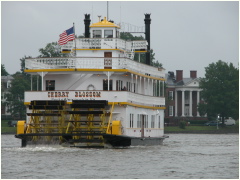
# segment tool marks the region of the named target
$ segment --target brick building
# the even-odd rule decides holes
[[[176,70],[176,74],[175,76],[173,71],[169,71],[166,78],[166,102],[165,119],[165,123],[176,125],[178,124],[180,120],[187,120],[185,121],[194,120],[206,120],[206,117],[201,117],[198,111],[198,110],[197,106],[201,99],[200,94],[201,90],[199,87],[199,78],[197,78],[197,71],[190,71],[190,77],[186,78],[183,78],[183,70]]]

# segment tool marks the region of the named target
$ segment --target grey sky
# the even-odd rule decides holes
[[[144,13],[151,13],[151,47],[155,53],[155,57],[167,71],[184,70],[184,77],[189,77],[189,70],[198,70],[198,77],[204,77],[205,69],[210,63],[218,61],[220,59],[226,62],[231,62],[238,68],[239,56],[239,1],[226,2],[222,1],[216,2],[190,2],[148,1],[109,1],[109,19],[114,20],[115,23],[125,22],[125,31],[131,28],[144,26]],[[58,41],[59,35],[65,30],[71,27],[74,21],[77,36],[84,34],[84,23],[83,21],[85,13],[91,14],[91,24],[98,21],[98,15],[107,16],[107,1],[75,1],[69,2],[63,1],[47,2],[49,1],[36,2],[26,1],[22,2],[18,1],[2,1],[1,4],[1,48],[1,63],[5,65],[7,71],[12,74],[20,70],[20,60],[24,55],[35,57],[39,55],[39,48],[45,47],[47,43]]]

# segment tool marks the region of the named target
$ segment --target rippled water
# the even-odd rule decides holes
[[[69,148],[57,146],[35,146],[20,148],[20,139],[15,139],[13,135],[1,135],[2,146],[1,151],[1,171],[2,179],[85,179],[132,179],[136,178],[143,179],[206,179],[239,179],[239,136],[235,134],[214,135],[210,134],[170,134],[169,138],[165,140],[163,146],[134,147],[123,149],[87,149]]]

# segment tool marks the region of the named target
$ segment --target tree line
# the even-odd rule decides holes
[[[238,120],[239,114],[239,68],[234,67],[232,63],[227,63],[221,60],[220,60],[215,63],[211,63],[205,69],[205,78],[200,79],[201,96],[204,101],[198,105],[199,110],[202,115],[207,113],[208,117],[217,117],[217,116],[221,117],[222,123],[224,125],[224,118],[231,117]]]

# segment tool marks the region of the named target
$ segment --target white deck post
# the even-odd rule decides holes
[[[199,104],[200,100],[200,91],[197,91],[197,106]],[[199,118],[200,114],[199,116],[199,111],[197,109],[197,115]]]
[[[177,90],[175,88],[175,117],[179,116],[177,114],[177,107],[178,109],[177,104]]]
[[[109,90],[109,70],[107,74],[108,78],[108,92]]]
[[[189,115],[191,118],[192,114],[192,92],[194,91],[190,90],[189,93],[189,99],[190,97],[189,104]]]
[[[184,112],[185,108],[185,92],[186,91],[182,90],[182,116],[185,116]]]

